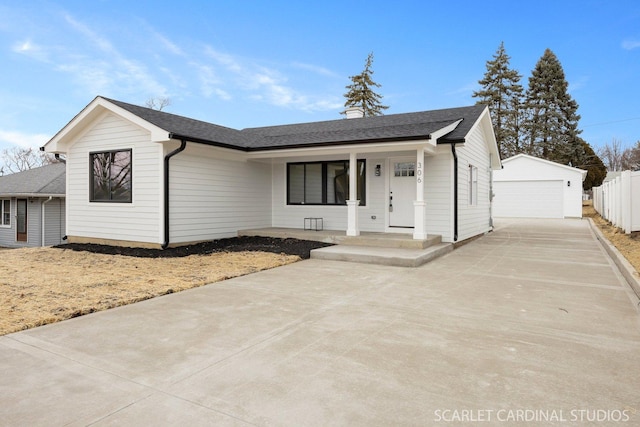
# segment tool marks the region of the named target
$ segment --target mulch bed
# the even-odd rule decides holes
[[[260,251],[281,254],[296,255],[303,259],[309,259],[311,249],[332,246],[326,243],[289,238],[285,239],[265,237],[243,236],[216,240],[190,245],[164,249],[150,249],[121,247],[91,244],[82,244],[72,243],[55,246],[58,248],[79,251],[86,251],[94,253],[150,258],[167,258],[184,257],[192,255],[203,255],[220,252]]]

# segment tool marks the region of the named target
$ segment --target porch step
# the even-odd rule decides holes
[[[449,243],[439,243],[424,249],[393,248],[349,245],[343,244],[312,250],[310,254],[310,258],[319,259],[385,265],[407,267],[417,267],[446,254],[453,250],[453,244]]]
[[[336,243],[340,245],[377,247],[384,248],[424,249],[440,244],[442,240],[440,235],[429,235],[427,239],[421,240],[414,240],[411,235],[403,234],[379,233],[368,233],[357,236],[341,236]]]

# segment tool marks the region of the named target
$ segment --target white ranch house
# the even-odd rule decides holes
[[[417,241],[433,234],[442,236],[443,243],[461,241],[492,230],[490,193],[492,171],[502,168],[488,110],[484,105],[431,111],[237,130],[97,96],[43,147],[47,152],[65,154],[67,159],[66,210],[66,231],[69,241],[145,247],[165,247],[235,236],[239,230],[271,227],[304,228],[306,218],[321,218],[324,230],[335,230],[349,236],[358,236],[361,232],[408,233]]]

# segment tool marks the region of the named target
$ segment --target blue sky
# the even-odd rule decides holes
[[[374,77],[390,114],[470,105],[489,61],[503,40],[513,68],[519,71],[526,89],[531,71],[546,48],[550,48],[562,63],[572,96],[580,106],[582,136],[596,149],[614,138],[631,147],[640,137],[640,2],[611,0],[601,1],[578,0],[496,1],[344,1],[143,1],[98,0],[88,1],[0,1],[0,149],[15,145],[40,147],[98,94],[143,106],[150,97],[169,97],[172,103],[165,111],[236,128],[336,119],[341,118],[348,76],[361,72],[368,52],[374,52]]]

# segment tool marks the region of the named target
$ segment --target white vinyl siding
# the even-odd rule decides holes
[[[271,227],[271,164],[241,160],[238,155],[229,155],[223,150],[189,142],[185,151],[178,154],[171,159],[170,172],[170,244],[210,240],[236,236],[239,229]]]
[[[490,165],[491,160],[487,143],[488,138],[484,135],[482,127],[478,121],[465,138],[465,143],[456,148],[458,157],[458,242],[489,231],[490,229],[491,202],[489,197],[491,176]],[[477,168],[477,182],[473,182],[469,174],[473,172],[473,167]],[[476,190],[475,195],[472,190]]]
[[[67,154],[67,234],[71,236],[151,243],[162,243],[160,220],[162,208],[161,196],[162,182],[162,164],[163,146],[159,143],[151,142],[149,133],[128,121],[110,113],[105,113],[91,128],[69,147]],[[132,203],[90,203],[90,173],[89,152],[132,149],[132,166],[133,196]]]
[[[452,242],[453,194],[452,188],[453,184],[453,157],[451,153],[451,149],[449,145],[442,145],[437,147],[437,155],[425,158],[425,191],[426,213],[426,227],[427,235],[433,234],[442,236],[443,242]]]

